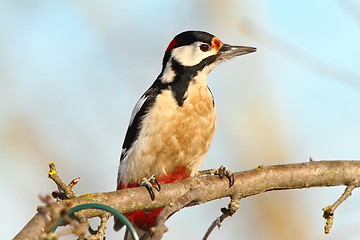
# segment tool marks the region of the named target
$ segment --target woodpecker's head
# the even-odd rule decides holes
[[[187,31],[179,34],[172,40],[166,50],[163,60],[163,66],[162,73],[160,76],[162,83],[170,83],[176,80],[176,76],[184,74],[193,77],[200,73],[208,73],[217,65],[225,60],[238,56],[256,51],[256,48],[243,46],[233,46],[228,44],[224,44],[220,39],[213,35],[206,32],[198,31]]]

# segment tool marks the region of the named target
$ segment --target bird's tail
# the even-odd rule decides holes
[[[124,240],[134,240],[134,239],[131,234],[129,230],[127,228],[125,231]],[[146,232],[136,227],[135,228],[135,229],[140,239]]]
[[[116,231],[118,231],[125,225],[121,222],[123,221],[121,221],[115,217],[114,218],[114,224],[113,229]]]
[[[113,227],[115,231],[119,231],[124,225],[119,219],[115,218],[114,217],[114,222],[115,222]],[[127,228],[125,231],[124,240],[134,240],[129,230]],[[145,231],[140,229],[135,226],[134,227],[140,239],[146,232]]]

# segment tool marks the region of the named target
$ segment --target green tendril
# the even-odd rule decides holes
[[[134,227],[126,217],[122,213],[111,207],[103,204],[95,203],[86,203],[88,204],[84,204],[78,205],[72,208],[67,212],[66,211],[65,216],[70,216],[76,212],[81,210],[88,209],[98,209],[106,211],[110,213],[115,217],[121,221],[127,227],[131,234],[134,239],[135,240],[139,240],[139,238],[136,231]],[[64,218],[60,217],[56,223],[54,227],[51,228],[50,232],[55,232],[58,226],[59,226],[64,223]]]

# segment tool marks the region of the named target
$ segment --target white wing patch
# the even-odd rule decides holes
[[[122,159],[126,158],[128,151],[128,149],[124,148],[122,148],[122,153],[121,151],[120,159]]]
[[[141,97],[136,104],[132,112],[129,124],[129,126],[131,126],[136,115],[140,110],[146,100],[148,96],[145,96],[145,95]]]

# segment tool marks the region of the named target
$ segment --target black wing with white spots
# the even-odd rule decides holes
[[[143,118],[154,103],[157,95],[158,95],[160,91],[156,91],[156,89],[151,88],[145,92],[139,100],[134,108],[127,131],[122,148],[122,154],[121,152],[120,162],[123,160],[126,155],[128,150],[132,147],[133,144],[136,140],[139,134],[141,125]]]

